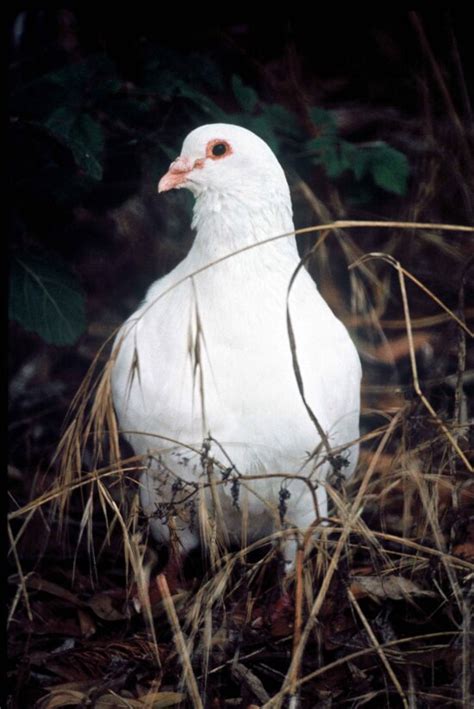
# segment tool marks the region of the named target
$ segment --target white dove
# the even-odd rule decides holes
[[[333,315],[306,269],[300,268],[288,295],[288,310],[294,342],[290,338],[287,317],[287,297],[290,281],[300,261],[293,232],[292,207],[288,184],[277,158],[265,142],[247,129],[230,124],[209,124],[192,131],[184,141],[182,151],[159,183],[158,192],[179,188],[189,188],[195,198],[192,226],[197,232],[189,254],[171,273],[153,283],[139,309],[124,323],[116,340],[116,357],[112,378],[113,400],[121,429],[137,454],[148,454],[149,468],[140,477],[141,504],[150,521],[152,535],[160,542],[174,542],[182,557],[205,540],[210,529],[218,540],[244,545],[273,534],[283,527],[305,530],[317,519],[327,517],[327,499],[324,481],[332,469],[328,449],[345,447],[346,475],[352,474],[358,458],[358,439],[361,367],[358,354],[344,325]],[[295,535],[287,534],[281,546],[287,569],[292,569],[297,547]]]

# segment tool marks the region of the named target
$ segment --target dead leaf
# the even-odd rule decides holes
[[[90,613],[82,609],[78,609],[78,615],[81,632],[84,638],[88,638],[96,633],[96,625]]]
[[[29,630],[36,635],[58,635],[71,638],[81,637],[82,635],[77,616],[75,613],[73,617],[66,617],[58,611],[57,605],[53,602],[39,601],[32,602],[33,622],[28,624]]]
[[[145,695],[139,699],[135,699],[122,697],[114,693],[105,694],[98,698],[95,703],[95,709],[108,709],[112,707],[126,707],[136,709],[165,709],[176,705],[184,701],[185,695],[181,693],[164,691]]]
[[[65,706],[76,706],[81,705],[87,701],[90,689],[94,687],[96,683],[89,680],[82,682],[76,682],[64,683],[52,688],[47,695],[39,700],[37,704],[37,709],[56,709]]]
[[[452,551],[454,555],[459,557],[467,561],[474,563],[474,542],[467,542],[465,543],[456,545]]]
[[[344,608],[344,602],[341,600],[339,604],[340,610],[330,617],[327,623],[323,626],[322,633],[324,641],[324,647],[328,650],[335,650],[345,645],[352,640],[356,631],[353,615]]]
[[[123,620],[129,618],[130,612],[123,602],[123,595],[118,596],[103,592],[97,594],[90,599],[87,604],[96,615],[103,620],[112,621]],[[122,609],[118,607],[120,604],[124,607]]]
[[[413,597],[435,597],[436,593],[424,589],[412,581],[404,577],[391,575],[392,576],[353,576],[350,587],[352,592],[356,598],[360,598],[369,597],[375,600],[382,600],[388,598],[392,600],[401,600]]]
[[[47,593],[54,596],[58,597],[67,602],[75,605],[82,606],[85,604],[73,593],[57,584],[46,580],[36,573],[31,573],[25,580],[27,586],[30,588]]]

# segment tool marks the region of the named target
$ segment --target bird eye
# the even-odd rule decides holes
[[[212,150],[212,155],[216,157],[220,157],[224,155],[227,151],[228,147],[225,143],[221,142],[213,145]]]
[[[209,141],[206,147],[206,157],[214,160],[218,160],[224,158],[229,155],[233,153],[232,147],[230,143],[223,139],[216,139]]]

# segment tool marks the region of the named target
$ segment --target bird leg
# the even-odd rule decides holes
[[[171,594],[176,592],[178,588],[182,588],[185,583],[183,572],[183,568],[186,552],[180,539],[180,536],[176,527],[175,517],[171,516],[168,519],[169,538],[168,551],[168,559],[162,572],[166,577]]]
[[[170,544],[168,551],[169,555],[166,564],[161,573],[163,573],[166,577],[171,594],[175,593],[178,589],[183,587],[185,584],[183,571],[184,561],[184,556],[174,544]]]

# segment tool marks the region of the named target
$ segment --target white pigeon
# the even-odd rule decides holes
[[[358,445],[354,442],[359,436],[360,360],[348,332],[324,301],[308,272],[301,267],[289,293],[289,312],[294,341],[292,347],[287,320],[287,295],[290,281],[300,261],[293,232],[291,196],[285,174],[270,147],[249,130],[230,124],[209,124],[192,131],[184,141],[181,153],[158,184],[159,193],[179,187],[189,189],[195,198],[192,226],[197,233],[187,257],[170,273],[152,284],[141,307],[125,322],[118,335],[112,381],[113,396],[120,427],[137,454],[148,454],[149,467],[140,480],[142,508],[150,521],[152,535],[160,542],[175,541],[183,555],[199,545],[212,528],[219,539],[243,545],[263,538],[284,527],[305,530],[316,520],[328,516],[324,481],[332,469],[327,450],[346,446],[344,474],[351,474],[357,462]],[[290,534],[281,547],[290,570],[296,554],[296,540]]]

